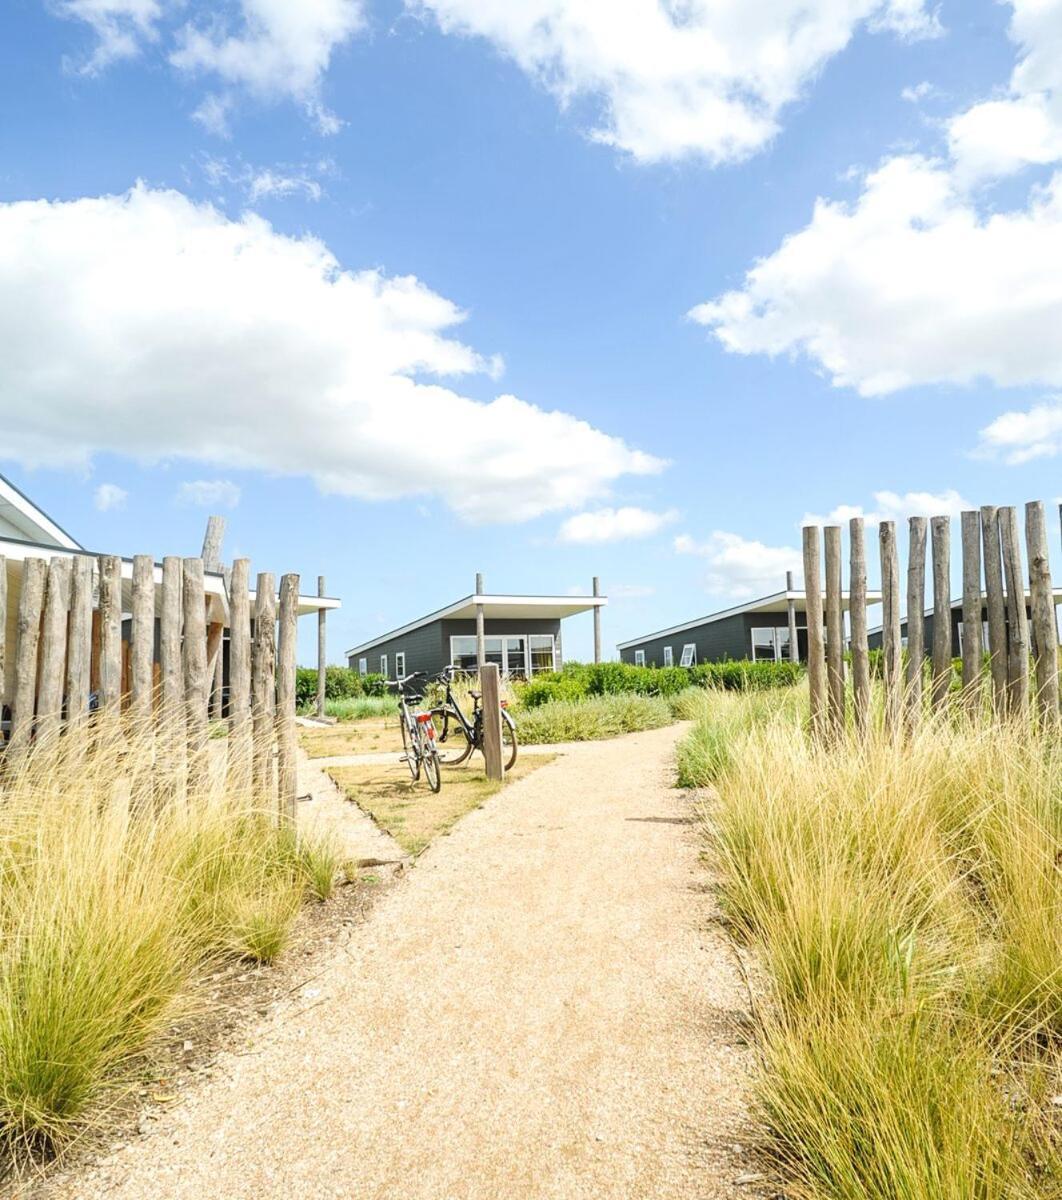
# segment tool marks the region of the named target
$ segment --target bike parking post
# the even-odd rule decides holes
[[[487,779],[503,781],[504,775],[500,698],[500,678],[497,664],[490,663],[483,666],[480,672],[480,681],[482,697],[483,744],[482,749],[485,762]]]

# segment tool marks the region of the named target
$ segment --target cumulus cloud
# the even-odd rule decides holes
[[[873,492],[873,507],[858,505],[841,505],[825,515],[806,514],[802,520],[801,525],[846,524],[852,517],[863,517],[869,525],[887,520],[900,521],[913,516],[949,516],[955,518],[974,507],[953,488],[939,493],[912,491],[901,494],[887,490]]]
[[[562,522],[557,539],[563,543],[596,544],[641,538],[657,533],[666,525],[674,522],[678,515],[676,511],[656,512],[629,506],[618,508],[608,507],[573,515]]]
[[[184,481],[179,485],[175,497],[177,504],[216,508],[234,508],[239,504],[241,497],[241,488],[232,481],[223,479]]]
[[[1054,397],[1034,406],[1026,411],[1010,411],[1002,414],[980,431],[979,455],[986,457],[1002,457],[1009,465],[1019,465],[1034,459],[1055,456],[1062,452],[1062,397]]]
[[[603,118],[591,131],[592,139],[617,147],[643,163],[699,155],[714,163],[744,159],[764,146],[777,133],[783,108],[796,99],[829,59],[841,51],[861,25],[911,39],[941,32],[934,11],[922,0],[778,0],[767,6],[742,0],[631,0],[611,5],[595,0],[519,0],[407,0],[408,9],[433,16],[445,32],[484,37],[566,105],[584,97],[600,103]]]
[[[680,535],[673,540],[676,553],[697,556],[706,560],[708,571],[705,582],[708,590],[714,594],[738,600],[750,599],[784,589],[787,571],[792,571],[799,580],[803,576],[802,551],[789,546],[773,547],[731,532],[713,531],[705,541],[698,541],[686,534]]]
[[[957,115],[950,125],[950,158],[905,154],[887,159],[866,177],[861,193],[852,203],[818,199],[809,223],[749,270],[741,286],[694,308],[689,314],[736,354],[805,355],[835,383],[872,396],[924,384],[967,384],[984,379],[1001,386],[1062,384],[1062,343],[1056,334],[1062,320],[1062,170],[1044,183],[1034,182],[1025,197],[1003,209],[970,183],[1000,178],[1019,166],[1062,161],[1062,75],[1062,4],[1013,0],[1012,35],[1022,48],[1008,98],[988,100]]]
[[[94,506],[98,511],[105,512],[124,509],[128,496],[128,492],[116,484],[108,483],[103,483],[96,488],[94,494]]]
[[[620,476],[654,474],[665,464],[566,412],[548,411],[508,394],[479,403],[442,382],[473,373],[496,373],[500,365],[452,336],[465,314],[416,278],[345,269],[318,239],[282,236],[253,213],[235,221],[178,193],[139,186],[122,195],[61,202],[31,201],[0,204],[0,392],[21,416],[5,430],[0,455],[30,464],[83,465],[105,451],[148,461],[176,458],[236,469],[251,468],[312,477],[323,491],[371,499],[435,495],[470,521],[516,521],[584,505],[605,496]]]

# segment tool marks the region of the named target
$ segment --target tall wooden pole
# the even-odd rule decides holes
[[[980,518],[977,511],[964,511],[961,516],[962,563],[963,577],[963,604],[962,673],[964,699],[971,713],[978,714],[981,704],[982,636],[981,541]]]
[[[137,721],[146,722],[151,718],[154,685],[153,676],[155,629],[155,604],[154,561],[150,555],[136,555],[133,561],[131,624],[131,680],[130,713]]]
[[[100,586],[99,608],[100,631],[99,696],[101,714],[108,718],[116,716],[120,713],[121,695],[121,622],[122,614],[121,561],[117,556],[104,555],[99,558]]]
[[[599,605],[595,605],[593,611],[594,660],[595,664],[602,662],[602,642],[601,609]],[[595,598],[600,597],[600,584],[599,577],[594,576],[592,582],[592,593]]]
[[[206,611],[203,562],[198,558],[185,558],[182,565],[182,589],[184,634],[182,659],[185,687],[185,714],[189,763],[189,785],[191,793],[202,792],[208,780],[209,764],[207,760],[207,733],[209,686],[206,633]]]
[[[484,578],[481,573],[477,573],[475,590],[477,598],[476,609],[476,634],[477,656],[477,668],[481,673],[486,663],[485,642],[485,614],[483,604],[478,601],[478,597],[483,596]]]
[[[1029,633],[1026,594],[1026,577],[1022,567],[1021,540],[1016,510],[1011,506],[999,510],[1000,534],[1007,594],[1007,617],[1009,632],[1008,675],[1008,691],[1009,711],[1018,717],[1028,711]]]
[[[70,593],[71,562],[68,558],[55,557],[50,560],[47,577],[47,589],[41,638],[40,671],[40,683],[37,708],[37,738],[39,742],[57,736],[61,727]]]
[[[201,555],[205,572],[216,573],[222,571],[222,549],[226,525],[225,517],[217,515],[209,516],[204,538]]]
[[[1058,632],[1049,559],[1044,507],[1042,503],[1034,501],[1026,504],[1026,532],[1033,630],[1035,643],[1036,695],[1039,710],[1045,723],[1054,723],[1059,717]]]
[[[277,661],[277,698],[276,727],[278,751],[278,809],[280,822],[294,827],[296,811],[297,773],[295,711],[295,688],[297,653],[296,647],[299,585],[299,575],[288,573],[281,577],[278,618],[279,626]]]
[[[504,765],[502,745],[499,669],[496,663],[484,664],[480,674],[481,698],[483,718],[483,753],[485,764],[486,777],[491,780],[502,780],[504,776]]]
[[[224,626],[215,620],[208,630],[208,669],[210,673],[209,686],[210,693],[209,708],[211,717],[220,720],[223,712],[224,661],[223,646]],[[225,518],[219,515],[210,515],[208,520],[203,542],[201,557],[203,561],[204,572],[214,574],[223,573],[222,550],[226,526]]]
[[[849,600],[854,713],[857,730],[862,734],[868,729],[871,698],[867,617],[867,573],[865,547],[864,518],[855,517],[850,519],[850,579]]]
[[[841,534],[839,525],[825,526],[826,616],[827,631],[826,654],[830,729],[836,737],[843,733],[846,717],[846,702],[844,664],[844,633],[843,618]]]
[[[909,551],[907,585],[907,640],[906,703],[909,728],[913,731],[920,723],[923,703],[923,679],[925,664],[925,601],[927,522],[924,516],[911,516],[909,520]]]
[[[950,587],[950,518],[946,516],[934,516],[931,521],[934,617],[932,647],[932,702],[935,709],[946,703],[952,675],[952,617]]]
[[[228,708],[229,730],[229,775],[239,789],[246,789],[250,786],[252,737],[250,718],[251,660],[251,638],[249,592],[250,561],[242,557],[233,561],[230,589],[229,703]]]
[[[885,695],[885,713],[886,727],[894,737],[900,733],[902,725],[904,684],[902,673],[899,562],[894,521],[882,521],[879,526],[879,543],[881,563],[883,618],[883,668]]]
[[[23,560],[21,587],[18,609],[13,713],[7,752],[11,755],[28,748],[33,734],[38,670],[38,657],[42,613],[48,564],[41,557]]]
[[[317,656],[318,664],[316,710],[317,716],[322,719],[325,715],[326,703],[327,641],[326,636],[326,610],[321,606],[317,614],[318,652]],[[323,598],[326,594],[326,578],[322,575],[317,579],[318,589],[318,597]]]
[[[160,655],[161,705],[164,722],[176,737],[178,724],[184,724],[184,677],[182,657],[183,605],[182,599],[183,565],[178,556],[166,556],[163,561],[160,625]]]
[[[73,730],[87,718],[90,692],[92,612],[93,600],[94,559],[85,555],[79,555],[73,560],[72,571],[66,682],[68,728]]]
[[[788,655],[790,662],[799,664],[799,645],[798,641],[796,607],[794,574],[791,570],[786,572],[787,614],[789,642]]]
[[[994,506],[983,506],[980,511],[981,515],[986,604],[988,617],[990,662],[994,710],[998,716],[1005,711],[1007,704],[1008,678],[1008,655],[1005,599],[1000,532],[999,510]]]
[[[273,733],[276,694],[275,675],[276,598],[274,575],[264,571],[257,576],[255,611],[255,632],[252,663],[252,705],[254,748],[254,784],[259,803],[264,805],[275,795],[273,777]]]
[[[818,526],[804,526],[802,533],[806,615],[808,635],[808,668],[812,730],[818,737],[824,734],[826,726],[826,671],[823,635],[823,608],[821,586],[820,534]]]

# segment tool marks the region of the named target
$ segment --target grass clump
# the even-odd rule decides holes
[[[813,1200],[1056,1200],[1062,1193],[1057,1107],[1050,1100],[1062,1092],[1062,759],[1055,741],[1019,724],[981,725],[952,713],[930,720],[908,741],[892,741],[879,729],[826,746],[809,741],[800,707],[788,701],[762,708],[755,697],[720,696],[679,750],[679,777],[717,790],[705,807],[706,828],[719,872],[719,898],[733,934],[761,962],[759,1107],[775,1154],[796,1196]]]
[[[325,709],[326,715],[341,721],[352,721],[378,717],[397,716],[399,709],[399,701],[397,695],[369,695],[339,698],[326,700]]]
[[[300,842],[257,802],[250,789],[227,778],[217,747],[206,747],[199,771],[185,769],[167,733],[154,738],[113,729],[90,742],[55,739],[5,767],[0,779],[0,1135],[12,1157],[56,1152],[103,1114],[128,1079],[132,1064],[179,1014],[202,1003],[197,986],[221,959],[234,956],[270,963],[284,946],[304,896],[328,891],[339,857],[326,843]]]
[[[604,739],[628,733],[659,728],[670,724],[673,719],[670,705],[663,697],[626,694],[596,696],[578,701],[553,700],[531,709],[521,709],[516,713],[517,733],[522,744],[547,744]]]

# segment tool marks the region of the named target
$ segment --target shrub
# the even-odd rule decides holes
[[[586,694],[584,683],[573,677],[550,673],[549,677],[537,676],[517,689],[517,699],[524,708],[534,708],[550,702],[559,700],[574,701],[584,698]]]
[[[596,740],[638,731],[662,727],[672,722],[670,706],[663,698],[628,694],[597,696],[575,701],[554,700],[529,709],[521,709],[517,715],[517,735],[524,744],[552,744],[570,741]]]
[[[326,715],[341,721],[349,721],[375,717],[385,717],[397,714],[399,710],[399,701],[396,695],[389,694],[380,696],[368,695],[330,701],[326,702]]]
[[[774,662],[757,662],[745,660],[729,660],[721,662],[704,663],[691,668],[689,674],[691,681],[701,686],[731,691],[760,691],[793,686],[803,678],[804,668],[800,665],[788,661]]]
[[[361,677],[360,681],[363,695],[373,697],[380,697],[387,696],[389,692],[386,686],[386,676],[380,673],[369,673]]]
[[[363,695],[362,681],[357,672],[347,667],[333,665],[326,667],[325,680],[325,690],[326,700],[339,700]],[[317,696],[318,672],[315,668],[299,667],[296,673],[296,704],[298,708],[304,709],[315,705]]]

